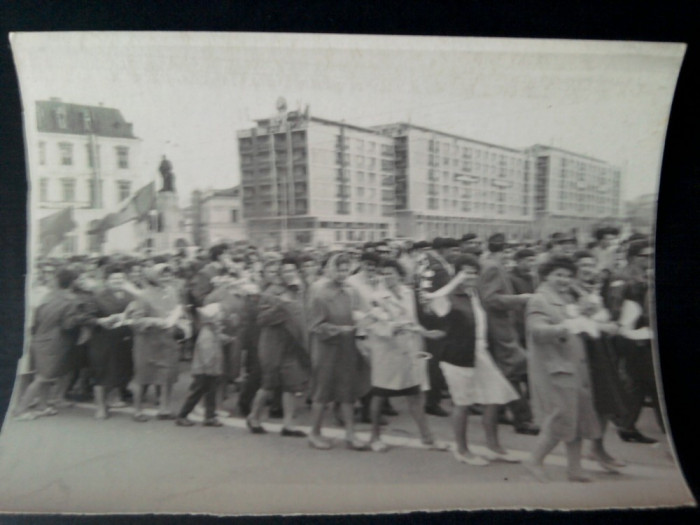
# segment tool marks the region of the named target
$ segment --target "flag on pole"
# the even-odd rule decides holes
[[[99,234],[125,223],[134,220],[141,220],[146,217],[149,211],[154,209],[156,197],[155,182],[151,182],[137,191],[119,210],[106,216],[89,230],[88,234]]]
[[[73,208],[69,207],[42,218],[39,222],[39,247],[40,255],[44,256],[51,252],[51,250],[63,241],[67,233],[75,229],[76,225],[73,219]]]

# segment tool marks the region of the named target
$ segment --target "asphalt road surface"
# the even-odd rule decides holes
[[[334,439],[334,449],[325,452],[311,449],[304,438],[284,438],[279,435],[279,420],[266,421],[267,435],[251,435],[240,417],[225,417],[223,428],[177,427],[172,421],[133,422],[131,408],[115,409],[108,420],[95,420],[89,402],[61,410],[58,415],[27,422],[6,421],[0,436],[0,511],[15,512],[274,514],[287,513],[353,513],[474,508],[566,508],[676,506],[693,502],[666,441],[649,409],[645,409],[638,428],[661,441],[656,446],[623,443],[611,429],[605,437],[610,453],[630,463],[619,475],[606,473],[590,460],[584,463],[595,482],[582,484],[566,482],[565,459],[560,445],[545,464],[552,481],[547,484],[537,483],[520,464],[493,463],[483,468],[456,463],[451,453],[419,450],[419,435],[401,399],[392,401],[401,414],[391,418],[382,438],[392,447],[385,453],[350,451],[343,446],[343,431],[327,416],[325,435]],[[511,426],[500,425],[501,443],[521,459],[527,458],[535,438],[515,434]],[[479,416],[470,417],[469,438],[473,452],[483,450],[484,438]],[[451,442],[450,419],[428,416],[437,438]],[[184,373],[176,386],[173,407],[179,407],[190,380]],[[299,416],[300,429],[308,429],[309,410],[302,407]],[[368,425],[358,425],[358,436],[367,439]],[[201,422],[201,416],[195,413],[190,418]]]

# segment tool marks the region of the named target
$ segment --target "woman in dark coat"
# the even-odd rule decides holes
[[[92,334],[89,343],[89,358],[91,374],[94,382],[94,391],[97,410],[95,416],[98,420],[108,418],[107,397],[112,389],[126,387],[132,378],[133,372],[132,345],[133,341],[131,329],[123,323],[125,309],[134,299],[133,295],[123,289],[126,282],[125,270],[117,264],[107,268],[105,272],[105,287],[96,293],[93,302],[96,317]]]
[[[577,267],[570,258],[556,256],[540,266],[541,285],[526,307],[526,326],[529,354],[528,372],[532,395],[533,407],[541,423],[541,430],[527,468],[538,481],[544,482],[549,481],[543,469],[544,459],[561,440],[566,446],[569,480],[578,482],[591,481],[583,472],[581,465],[581,448],[583,439],[598,439],[601,435],[600,425],[594,406],[586,353],[576,318],[572,311],[576,301],[571,292],[571,283]]]
[[[55,287],[46,296],[36,310],[32,327],[29,354],[35,375],[33,380],[19,401],[16,412],[18,420],[32,420],[39,416],[57,414],[56,408],[47,406],[48,390],[55,381],[67,374],[70,369],[70,353],[77,340],[79,326],[88,319],[81,311],[79,302],[69,288],[77,277],[76,273],[67,269],[60,269],[55,276]],[[29,411],[29,404],[39,396],[39,410],[35,412]]]

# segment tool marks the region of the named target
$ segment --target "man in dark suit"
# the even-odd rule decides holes
[[[519,341],[515,325],[515,313],[525,305],[532,295],[527,293],[518,295],[514,292],[510,277],[503,264],[503,252],[506,247],[506,240],[503,234],[497,233],[488,238],[488,252],[484,258],[483,267],[478,286],[479,291],[488,319],[488,335],[489,349],[497,365],[503,374],[519,392],[519,386],[527,378],[527,362],[525,352]],[[514,427],[517,432],[523,434],[536,434],[539,430],[533,425],[531,409],[528,402],[521,392],[521,398],[507,405],[512,414]]]
[[[433,240],[432,249],[428,251],[422,269],[417,277],[417,287],[418,301],[421,306],[418,310],[419,321],[425,328],[440,330],[444,329],[444,320],[434,315],[426,306],[421,297],[422,292],[434,292],[449,283],[455,273],[454,268],[451,261],[460,254],[459,242],[455,239],[437,237]],[[440,405],[442,390],[447,386],[438,364],[445,344],[440,340],[426,340],[427,351],[433,356],[428,362],[428,369],[430,384],[430,389],[426,394],[426,401],[425,410],[427,414],[443,417],[449,415]]]

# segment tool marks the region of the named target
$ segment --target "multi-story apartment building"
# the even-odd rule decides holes
[[[395,235],[394,139],[375,130],[311,116],[306,112],[284,110],[275,118],[257,120],[257,127],[238,132],[243,198],[243,213],[252,242],[268,246],[287,246],[311,244],[341,244],[380,239]]]
[[[498,232],[505,232],[509,237],[524,238],[533,236],[532,225],[534,218],[532,199],[534,188],[533,168],[530,157],[522,151],[405,123],[378,126],[374,128],[395,140],[396,170],[396,209],[397,233],[400,237],[427,239],[437,236],[458,236],[470,232],[485,236]]]
[[[74,207],[73,216],[77,226],[52,253],[57,254],[70,254],[100,250],[99,237],[87,235],[90,222],[102,218],[106,213],[131,196],[141,183],[137,168],[141,141],[133,133],[133,125],[126,121],[118,109],[105,107],[66,103],[56,97],[49,100],[37,101],[34,108],[36,128],[28,133],[28,149],[33,208],[37,210],[38,219],[62,208]]]
[[[590,235],[592,229],[602,224],[613,225],[620,225],[623,218],[621,199],[622,174],[620,168],[601,160],[561,149],[547,146],[535,145],[527,150],[535,165],[535,229],[539,237],[545,237],[556,231],[578,231],[582,236]]]
[[[557,231],[588,231],[597,224],[619,224],[621,171],[606,162],[563,150],[537,145],[521,151],[407,123],[388,124],[369,128],[320,118],[298,111],[287,112],[283,103],[277,117],[257,121],[257,127],[238,132],[243,198],[243,217],[247,219],[250,238],[255,242],[271,245],[360,242],[388,237],[430,239],[436,236],[459,236],[468,232],[485,237],[499,231],[514,239],[538,239]]]
[[[199,247],[207,248],[220,242],[240,241],[246,238],[245,224],[242,218],[240,187],[205,191],[196,190],[192,194],[192,203],[188,210],[188,221],[190,225],[192,236],[192,242]]]

